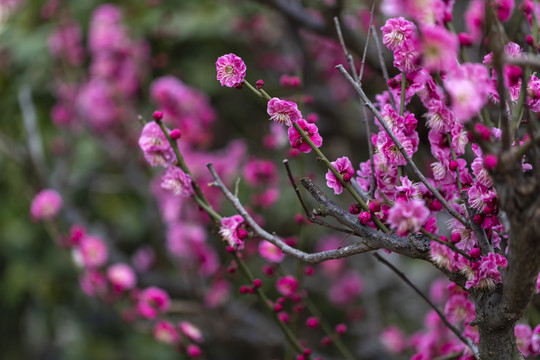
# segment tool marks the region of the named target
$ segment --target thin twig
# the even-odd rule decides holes
[[[387,89],[389,93],[390,97],[390,101],[394,110],[398,110],[396,106],[395,100],[392,94],[389,83],[389,79],[388,70],[387,70],[382,51],[379,41],[377,31],[373,24],[371,27],[373,37],[377,52],[382,73],[384,78],[386,82]]]
[[[445,315],[438,309],[436,305],[432,303],[430,299],[409,280],[404,273],[399,270],[392,264],[377,253],[373,253],[373,255],[377,260],[385,265],[391,269],[398,277],[415,291],[439,316],[448,329],[452,331],[464,344],[470,348],[474,355],[476,359],[480,359],[478,354],[478,350],[471,340],[464,337],[457,328],[449,322]]]
[[[46,172],[46,165],[44,155],[44,149],[37,119],[37,115],[33,101],[30,87],[25,84],[18,92],[18,97],[19,105],[21,109],[23,122],[28,138],[29,153],[37,173],[41,179],[44,179]]]
[[[351,70],[356,81],[358,81],[359,77],[358,77],[355,66],[353,56],[349,53],[344,40],[341,28],[340,22],[338,17],[337,16],[333,18],[339,42],[341,45],[344,54]],[[368,41],[366,41],[366,46],[367,48]]]
[[[354,235],[354,232],[352,230],[338,227],[334,225],[327,223],[321,220],[317,217],[311,212],[309,210],[304,200],[296,183],[288,162],[288,159],[284,159],[283,162],[290,182],[295,192],[308,220],[313,223],[323,226],[328,227],[334,230],[346,233],[350,235]]]
[[[371,31],[373,24],[373,18],[375,5],[376,1],[374,1],[372,5],[371,11],[370,14],[370,22],[366,39],[366,43],[364,48],[364,52],[363,52],[361,65],[360,72],[357,79],[356,80],[361,82],[363,78],[363,74],[365,66],[365,62],[369,43],[369,40],[371,35]]]
[[[431,262],[429,255],[429,243],[423,235],[411,236],[407,239],[393,234],[387,234],[360,224],[356,216],[350,214],[329,199],[315,186],[306,179],[302,179],[304,186],[309,186],[310,193],[319,203],[319,212],[323,212],[323,215],[330,215],[344,225],[350,227],[356,236],[360,237],[362,241],[334,250],[324,251],[316,253],[307,253],[290,246],[274,234],[271,234],[258,225],[245,209],[239,200],[225,186],[211,164],[206,164],[215,182],[214,185],[218,187],[240,215],[244,218],[246,223],[258,237],[275,245],[284,253],[298,259],[311,264],[316,264],[327,260],[338,259],[383,248],[413,258],[418,258]]]
[[[454,209],[450,205],[439,192],[427,179],[421,172],[401,144],[382,116],[372,103],[364,92],[361,86],[357,83],[354,80],[341,65],[336,66],[353,86],[360,95],[364,103],[377,118],[379,122],[405,159],[407,163],[412,169],[414,173],[443,205],[448,212],[465,226],[468,227],[468,223],[466,219]]]

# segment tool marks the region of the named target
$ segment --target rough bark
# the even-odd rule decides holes
[[[525,360],[524,356],[519,351],[516,345],[516,339],[514,333],[514,326],[510,326],[498,329],[490,329],[483,326],[479,326],[480,339],[479,348],[480,358],[483,360]]]

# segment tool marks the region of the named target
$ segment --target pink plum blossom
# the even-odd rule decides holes
[[[271,262],[277,263],[281,262],[284,258],[285,256],[279,248],[273,244],[267,241],[262,240],[259,244],[258,251],[261,257]]]
[[[269,160],[257,159],[254,158],[249,160],[245,166],[243,172],[244,177],[247,183],[251,186],[266,186],[274,184],[278,181],[278,176],[276,166],[273,162]]]
[[[204,340],[201,332],[200,329],[195,326],[191,323],[187,321],[181,321],[178,326],[182,334],[183,334],[191,340],[200,343]]]
[[[271,120],[279,124],[285,124],[286,126],[290,126],[302,118],[301,112],[300,112],[296,103],[289,101],[276,98],[272,98],[268,103],[267,112],[270,116]]]
[[[107,282],[105,276],[99,272],[95,270],[91,269],[87,269],[79,278],[79,283],[82,291],[89,296],[104,295],[107,289]]]
[[[34,221],[43,220],[52,220],[59,212],[62,207],[63,203],[62,198],[58,192],[52,189],[46,189],[39,192],[34,198],[31,203],[30,212],[31,216]]]
[[[79,253],[82,260],[83,265],[88,268],[94,268],[99,267],[105,264],[107,260],[108,256],[108,250],[106,245],[104,241],[100,238],[96,236],[84,236],[81,240],[77,249],[78,253]]]
[[[128,265],[124,263],[118,263],[112,265],[108,267],[107,272],[107,276],[114,289],[118,291],[123,291],[132,289],[136,283],[136,276],[132,268]]]
[[[139,314],[146,318],[151,319],[155,318],[158,314],[163,313],[167,311],[170,305],[170,299],[168,294],[163,290],[157,287],[152,286],[145,289],[140,292],[138,296],[137,311],[138,309]]]
[[[310,145],[305,141],[297,130],[292,125],[288,130],[288,135],[290,144],[292,148],[297,148],[301,152],[306,153],[310,153],[312,149]],[[317,148],[322,145],[322,137],[319,135],[317,125],[308,123],[303,119],[299,119],[297,123],[302,129]]]
[[[419,231],[421,227],[427,221],[430,211],[426,208],[424,200],[414,199],[407,201],[400,199],[398,199],[393,207],[390,208],[388,215],[388,221],[392,229],[396,229],[398,236],[404,236],[411,232],[415,232]]]
[[[441,26],[430,26],[422,28],[422,41],[421,45],[423,54],[422,61],[423,65],[427,70],[434,71],[447,71],[457,66],[458,41],[456,36]]]
[[[462,65],[454,71],[450,73],[444,83],[444,85],[452,100],[452,108],[457,119],[462,122],[466,122],[476,115],[487,102],[490,88],[490,80],[487,68],[481,64],[466,63]]]
[[[219,233],[223,239],[223,240],[227,242],[229,246],[233,247],[234,249],[241,250],[244,248],[244,241],[240,238],[238,232],[240,224],[241,225],[245,222],[241,215],[235,215],[231,217],[226,217],[222,218],[221,223],[221,227]]]
[[[517,346],[519,350],[525,357],[529,356],[530,352],[530,348],[532,336],[532,331],[529,325],[523,324],[516,324],[514,330],[515,333]]]
[[[232,53],[221,56],[217,60],[216,64],[217,76],[217,80],[221,82],[221,86],[231,87],[235,87],[241,84],[244,80],[246,73],[246,66],[242,59],[236,55]]]
[[[288,297],[292,296],[296,291],[299,285],[297,280],[294,276],[290,275],[289,275],[282,277],[277,280],[276,285],[277,291],[282,295]]]
[[[471,264],[471,271],[468,275],[468,280],[464,288],[468,289],[472,287],[477,288],[481,288],[494,289],[497,283],[502,281],[501,275],[498,268],[506,268],[507,264],[506,258],[499,254],[490,253],[485,257],[481,257],[479,262]]]
[[[353,271],[351,271],[341,275],[336,279],[335,279],[330,288],[328,293],[329,299],[332,303],[338,306],[342,306],[350,303],[357,299],[358,296],[362,293],[363,287],[363,281],[360,275]]]
[[[384,45],[388,47],[391,51],[395,51],[408,41],[414,40],[417,36],[416,27],[413,22],[409,21],[402,17],[395,18],[391,18],[386,21],[385,25],[381,28],[382,32],[382,36]]]
[[[178,332],[173,324],[164,320],[162,320],[156,323],[153,330],[154,336],[157,340],[164,343],[171,344],[175,343],[179,340],[179,336]]]
[[[396,326],[392,325],[394,326],[390,326],[383,331],[380,337],[380,341],[385,349],[392,354],[401,354],[405,350],[407,341],[405,336],[401,330]]]
[[[353,177],[355,172],[349,159],[345,156],[340,158],[330,164],[343,176],[344,181],[348,181]],[[327,183],[326,181],[327,186],[333,189],[335,195],[341,194],[343,189],[342,183],[339,181],[331,170],[328,170],[326,177]]]
[[[171,146],[159,125],[152,121],[147,123],[143,128],[138,142],[140,147],[144,154],[145,158],[151,166],[160,166],[167,167],[174,161],[174,153]]]
[[[169,166],[166,171],[162,178],[161,186],[162,188],[171,192],[176,196],[185,197],[189,197],[194,193],[191,181],[191,177],[187,174],[180,168],[176,166]]]

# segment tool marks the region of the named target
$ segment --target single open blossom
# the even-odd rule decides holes
[[[349,181],[355,175],[354,170],[351,163],[347,156],[339,158],[330,164],[343,176],[344,181]],[[326,177],[327,183],[326,181],[327,186],[333,189],[335,194],[341,194],[343,189],[341,182],[337,179],[332,171],[328,170]]]
[[[140,292],[137,305],[137,309],[140,315],[146,318],[153,319],[159,314],[167,311],[170,305],[170,299],[168,294],[163,290],[157,287],[148,287]]]
[[[293,276],[292,275],[288,275],[278,279],[276,283],[276,287],[279,293],[284,296],[289,297],[293,295],[296,291],[298,287],[298,283],[297,279]]]
[[[94,268],[99,267],[105,264],[107,260],[108,256],[108,252],[107,247],[103,240],[96,236],[86,236],[81,239],[77,251],[80,256],[83,265],[88,268]]]
[[[516,338],[516,343],[519,350],[525,357],[529,356],[532,337],[532,331],[529,325],[525,324],[516,324],[514,330]]]
[[[361,293],[364,285],[363,281],[361,277],[358,273],[353,271],[349,271],[335,279],[330,288],[328,293],[329,299],[332,303],[338,306],[342,306],[350,303],[357,299]]]
[[[457,66],[458,41],[455,35],[441,26],[430,26],[422,29],[422,41],[421,45],[423,54],[422,61],[425,68],[431,71],[446,71]]]
[[[61,208],[63,203],[62,199],[60,195],[57,191],[50,189],[45,189],[38,193],[34,198],[31,204],[30,212],[31,216],[34,221],[41,220],[51,220],[57,215]]]
[[[174,325],[167,321],[162,320],[156,323],[153,330],[154,336],[158,341],[168,344],[176,343],[179,339],[179,334]]]
[[[190,175],[186,174],[183,170],[176,166],[169,166],[166,172],[162,178],[161,186],[163,189],[171,191],[175,196],[188,197],[193,194],[193,189]]]
[[[97,271],[92,269],[87,269],[79,278],[79,283],[82,291],[89,296],[93,296],[105,294],[107,287],[107,282],[105,278],[101,273]]]
[[[285,256],[279,248],[271,243],[263,240],[259,244],[258,250],[260,255],[265,259],[269,261],[277,263],[281,262],[284,258]]]
[[[481,257],[480,261],[475,263],[471,264],[470,271],[465,271],[468,279],[464,288],[468,289],[472,287],[477,288],[494,289],[497,283],[500,283],[502,280],[500,272],[498,268],[506,268],[508,263],[506,258],[499,254],[490,253],[485,257]]]
[[[158,166],[168,167],[172,162],[174,158],[174,152],[162,130],[159,125],[152,121],[146,124],[143,128],[138,142],[140,147],[144,154],[145,158],[151,166]]]
[[[396,355],[401,354],[405,350],[406,346],[406,338],[402,331],[396,326],[392,325],[387,328],[382,332],[380,340],[384,348],[389,352]]]
[[[446,89],[450,95],[452,102],[452,108],[457,119],[462,122],[467,122],[478,113],[488,100],[490,85],[490,80],[488,70],[483,64],[477,64],[467,63],[462,65],[454,71],[450,73],[444,83]]]
[[[267,112],[270,116],[271,120],[279,124],[284,124],[290,126],[295,122],[302,119],[302,115],[298,108],[297,104],[293,102],[276,98],[272,98],[268,103],[267,108]]]
[[[305,153],[309,153],[312,149],[310,145],[305,141],[297,130],[292,126],[288,128],[288,135],[290,144],[292,148],[296,148],[300,151]],[[310,139],[316,147],[320,147],[322,144],[322,137],[319,135],[317,126],[314,124],[307,123],[307,121],[303,119],[299,119],[297,123],[302,129]]]
[[[201,332],[199,328],[195,327],[194,325],[187,321],[181,321],[178,326],[182,334],[183,334],[191,340],[200,343],[204,340]]]
[[[386,21],[385,25],[381,28],[382,32],[383,42],[385,46],[392,51],[399,49],[403,44],[416,38],[417,36],[415,23],[409,21],[402,17],[398,17],[396,18],[391,18]]]
[[[244,80],[246,73],[246,66],[242,59],[236,55],[232,53],[221,56],[217,60],[216,64],[217,76],[217,80],[221,82],[221,86],[231,87],[235,87],[241,84]]]
[[[132,268],[128,265],[124,263],[118,263],[110,266],[107,270],[107,276],[114,289],[118,291],[123,291],[132,289],[136,283],[136,277],[135,273]]]
[[[219,233],[226,242],[232,247],[239,250],[242,250],[244,246],[244,241],[239,236],[239,226],[244,223],[244,219],[239,215],[235,215],[231,217],[226,217],[222,218],[221,223],[221,227]]]
[[[430,213],[423,200],[415,199],[408,201],[398,199],[393,207],[389,209],[388,217],[388,221],[392,228],[397,230],[397,234],[400,236],[404,236],[411,232],[415,232],[419,231],[421,227],[427,220]]]

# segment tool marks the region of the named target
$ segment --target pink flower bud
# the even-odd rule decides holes
[[[474,248],[469,252],[471,253],[469,253],[471,257],[476,258],[480,257],[480,249],[478,248]]]
[[[347,330],[347,328],[346,324],[341,323],[341,324],[336,325],[335,329],[336,333],[341,334],[339,335],[344,334]]]
[[[487,170],[494,170],[497,166],[498,162],[498,159],[496,155],[494,154],[485,154],[483,160],[484,160],[484,164]]]
[[[260,288],[262,286],[262,282],[261,279],[256,278],[256,279],[253,280],[253,286],[256,288]]]
[[[278,314],[278,318],[284,323],[288,323],[290,321],[290,317],[288,313],[286,312],[281,312]]]
[[[365,212],[361,212],[358,217],[359,217],[360,222],[365,225],[371,220],[371,213],[366,211]]]
[[[264,85],[264,81],[261,79],[260,79],[256,81],[256,89],[258,90],[262,89],[262,88]]]
[[[315,273],[315,268],[312,266],[306,266],[304,270],[305,275],[308,276],[313,276]]]
[[[472,45],[472,39],[470,35],[466,33],[459,33],[458,35],[458,39],[461,46],[468,47]]]
[[[532,35],[528,34],[527,36],[526,34],[526,43],[530,46],[534,46],[534,39]]]
[[[349,173],[345,173],[343,176],[343,180],[346,182],[349,182],[350,181],[352,177]]]
[[[475,132],[476,132],[481,139],[486,141],[490,140],[491,136],[491,132],[489,128],[486,126],[480,123],[476,123],[474,127]]]
[[[307,356],[309,356],[312,352],[310,348],[305,348],[303,354]]]
[[[476,224],[481,224],[483,222],[484,218],[483,214],[476,214],[473,218],[473,222]]]
[[[331,338],[327,336],[323,336],[325,337],[321,338],[321,345],[327,347],[325,346],[329,346],[332,342]]]
[[[370,201],[368,205],[370,213],[371,212],[379,212],[381,209],[381,202],[377,201]]]
[[[163,113],[160,111],[156,111],[153,113],[153,117],[156,122],[160,122],[163,118]]]
[[[458,167],[458,165],[457,161],[451,160],[449,163],[449,168],[451,171],[455,171]]]
[[[248,235],[248,232],[244,229],[238,229],[237,232],[238,238],[242,240],[246,239]]]
[[[174,129],[170,132],[170,136],[172,140],[175,140],[180,139],[181,135],[181,131],[178,129]]]
[[[349,213],[355,215],[359,214],[361,210],[361,208],[358,203],[355,203],[350,206]]]
[[[193,358],[197,358],[201,356],[202,355],[202,351],[198,346],[194,344],[191,344],[187,346],[187,350],[186,351],[188,355],[189,356]]]
[[[319,323],[319,319],[317,317],[313,316],[311,317],[309,317],[306,321],[306,326],[310,328],[314,328],[318,327]]]
[[[448,241],[446,240],[448,240],[446,236],[442,235],[441,234],[440,239],[441,241],[446,242]]]
[[[461,239],[461,234],[456,232],[454,233],[452,233],[451,238],[452,243],[456,243],[460,241]]]

